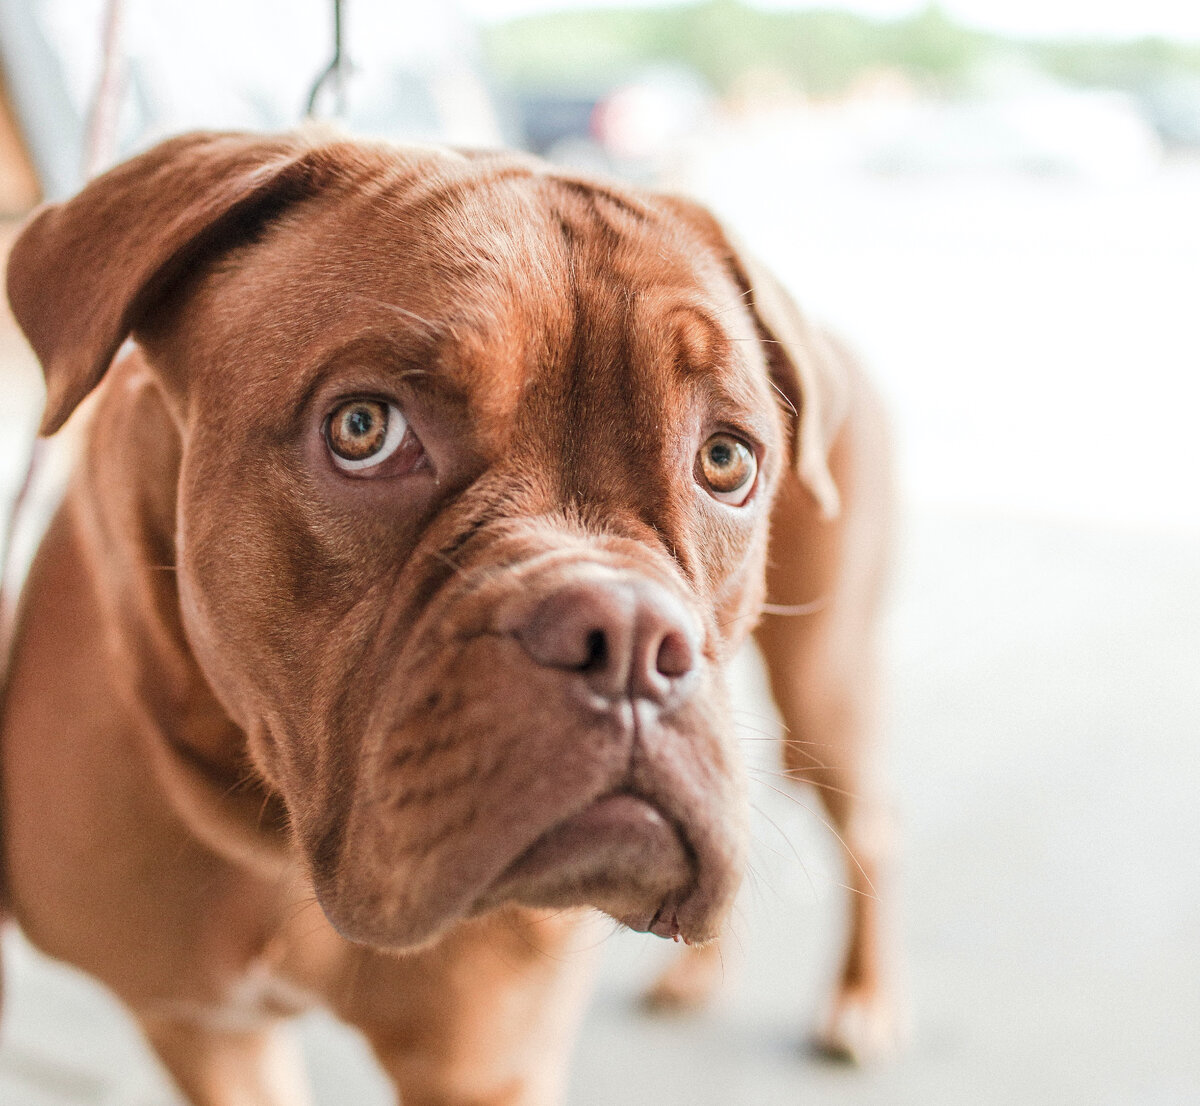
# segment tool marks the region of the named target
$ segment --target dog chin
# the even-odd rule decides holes
[[[625,790],[601,797],[546,831],[508,866],[477,903],[477,912],[510,902],[536,907],[559,908],[592,905],[634,930],[672,937],[679,936],[678,909],[695,883],[695,861],[682,830],[651,802]]]
[[[331,923],[347,940],[381,949],[402,950],[424,946],[462,919],[511,905],[557,910],[593,906],[632,930],[701,944],[716,937],[730,905],[726,896],[704,890],[715,881],[701,878],[701,867],[684,830],[653,802],[627,790],[618,790],[591,801],[581,810],[554,824],[508,863],[482,891],[473,895],[459,887],[436,907],[428,895],[417,901],[392,901],[382,887],[372,893],[359,886],[353,894],[339,894],[336,885],[314,880],[317,897]]]

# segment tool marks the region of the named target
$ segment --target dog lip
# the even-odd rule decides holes
[[[666,905],[694,882],[694,859],[679,828],[652,802],[626,789],[608,793],[548,829],[511,863],[483,896],[493,905],[510,898],[534,905],[557,906],[590,904],[600,907],[631,929],[660,933],[663,917],[673,918],[673,908]],[[656,907],[629,909],[631,886],[638,901],[655,903]]]

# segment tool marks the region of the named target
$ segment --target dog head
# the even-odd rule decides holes
[[[53,433],[101,378],[122,342],[133,334],[158,379],[182,442],[175,537],[180,615],[189,646],[223,708],[246,734],[253,765],[286,806],[295,840],[326,914],[347,937],[382,947],[413,946],[460,918],[511,901],[547,907],[591,903],[633,928],[702,942],[716,935],[741,878],[745,799],[721,669],[760,611],[770,503],[785,466],[795,464],[821,507],[834,510],[820,360],[787,298],[734,249],[708,214],[688,203],[573,177],[523,157],[400,148],[304,137],[198,135],[172,140],[99,178],[74,199],[36,214],[14,247],[9,264],[9,300],[45,368],[48,396],[43,432]]]

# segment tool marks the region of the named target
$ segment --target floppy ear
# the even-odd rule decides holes
[[[676,197],[664,197],[671,209],[684,218],[718,254],[743,291],[757,325],[772,380],[796,413],[793,440],[793,459],[798,475],[817,503],[824,518],[834,518],[840,510],[840,496],[828,465],[829,453],[848,406],[848,382],[844,359],[825,333],[810,323],[775,276],[760,262],[740,246],[709,211],[694,202]]]
[[[240,235],[248,235],[266,214],[315,190],[334,163],[317,155],[313,143],[300,136],[269,138],[254,135],[200,133],[172,139],[98,177],[70,201],[44,206],[33,214],[12,247],[7,267],[7,290],[13,313],[41,362],[46,379],[47,397],[40,434],[52,435],[99,382],[123,341],[174,279],[203,252]]]

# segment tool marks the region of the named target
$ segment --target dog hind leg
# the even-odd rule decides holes
[[[785,762],[789,778],[813,784],[829,817],[830,827],[838,837],[843,856],[847,897],[847,917],[845,945],[831,1001],[814,1043],[826,1056],[864,1064],[887,1057],[899,1047],[902,1034],[891,972],[892,944],[888,915],[892,899],[888,883],[893,834],[887,803],[864,766],[845,753],[847,740],[857,735],[844,732],[832,742],[796,737],[785,739]],[[818,726],[809,706],[780,704],[792,735],[815,734],[827,737],[835,732],[830,725]],[[845,703],[839,710],[847,722],[855,713]]]
[[[826,1053],[859,1062],[885,1056],[898,1046],[899,1028],[891,971],[891,935],[886,916],[890,901],[887,879],[892,832],[877,770],[879,656],[877,637],[880,604],[891,541],[892,497],[884,420],[872,396],[863,391],[841,431],[828,459],[843,501],[837,518],[824,519],[795,477],[786,480],[773,512],[767,585],[769,605],[757,633],[775,699],[786,727],[783,759],[790,779],[815,786],[843,847],[849,892],[848,936],[832,1004],[816,1042]]]

